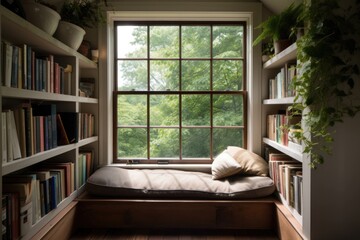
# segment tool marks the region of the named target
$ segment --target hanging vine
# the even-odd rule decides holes
[[[345,1],[327,0],[312,0],[310,5],[305,5],[303,18],[307,24],[305,35],[297,43],[298,47],[299,73],[293,82],[293,86],[296,91],[295,103],[292,107],[294,115],[304,112],[303,120],[308,130],[297,132],[295,137],[303,141],[305,146],[304,153],[310,154],[311,159],[310,166],[315,168],[324,162],[324,156],[331,153],[331,145],[334,140],[331,128],[348,116],[353,117],[360,112],[360,103],[359,54],[360,46],[358,40],[360,36],[360,0]]]

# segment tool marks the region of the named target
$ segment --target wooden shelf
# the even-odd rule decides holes
[[[302,153],[292,149],[288,147],[278,143],[274,141],[269,139],[270,138],[263,138],[263,142],[268,145],[282,152],[300,162],[302,162]]]
[[[297,56],[297,47],[296,43],[293,43],[293,44],[266,62],[264,63],[263,68],[265,69],[278,68],[282,66],[286,63],[290,61],[295,61]]]

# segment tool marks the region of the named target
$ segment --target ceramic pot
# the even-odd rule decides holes
[[[85,34],[85,30],[78,26],[74,24],[64,21],[60,21],[58,25],[58,27],[54,35],[55,39],[56,38],[70,47],[76,50],[78,49],[83,40]]]
[[[47,33],[51,35],[53,35],[58,26],[59,21],[61,18],[59,14],[54,10],[42,4],[34,2],[29,2],[25,1],[27,2],[23,2],[23,8],[25,12],[27,21],[28,21],[37,27],[41,29]]]

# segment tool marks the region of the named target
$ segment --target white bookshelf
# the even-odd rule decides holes
[[[296,97],[291,97],[272,99],[267,99],[268,90],[268,79],[274,77],[272,74],[277,71],[279,72],[286,64],[296,62],[297,52],[297,46],[295,42],[293,44],[263,64],[263,82],[264,86],[263,95],[263,113],[262,115],[264,119],[263,122],[263,142],[264,146],[269,146],[287,155],[297,161],[303,164],[303,158],[302,149],[301,145],[297,145],[297,148],[293,148],[282,144],[272,140],[267,137],[266,134],[267,125],[266,121],[267,115],[272,114],[276,114],[278,110],[285,110],[294,103]],[[287,201],[279,194],[279,199],[285,207],[296,220],[301,225],[303,225],[303,219],[301,215],[295,209],[288,205]]]
[[[97,64],[66,45],[2,6],[0,8],[1,40],[14,45],[28,44],[37,53],[54,55],[56,61],[62,64],[69,64],[72,66],[71,81],[71,95],[61,94],[0,86],[0,102],[1,110],[14,107],[21,103],[48,103],[55,104],[58,112],[64,111],[75,112],[88,112],[95,115],[95,133],[99,132],[97,124],[99,108],[99,100],[96,98],[79,97],[78,92],[79,81],[83,74],[88,74],[83,77],[92,77],[97,81],[98,75]],[[98,154],[98,137],[95,136],[80,140],[76,143],[61,146],[26,157],[2,164],[1,175],[3,177],[9,174],[17,172],[25,171],[36,164],[47,161],[56,161],[62,157],[73,162],[75,166],[75,170],[78,169],[77,160],[81,148],[88,148],[90,145],[95,154],[94,159],[96,161]],[[84,186],[77,188],[77,190],[75,185],[75,190],[70,196],[65,199],[54,209],[44,216],[36,223],[32,226],[30,231],[20,239],[30,239],[53,219],[63,210],[84,190]],[[75,171],[74,179],[76,183],[77,176]],[[2,156],[2,150],[0,146],[0,153]],[[0,183],[2,187],[2,177]]]

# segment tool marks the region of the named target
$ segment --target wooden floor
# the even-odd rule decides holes
[[[79,229],[71,238],[70,240],[99,240],[112,239],[124,240],[122,239],[131,240],[203,240],[279,240],[275,233],[271,231],[257,230],[187,230],[145,230],[123,229]]]

